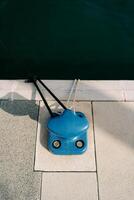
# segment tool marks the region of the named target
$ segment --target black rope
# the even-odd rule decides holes
[[[52,96],[64,109],[67,109],[65,105],[58,99],[46,85],[39,79],[37,79],[40,83]]]
[[[41,97],[43,101],[49,112],[52,117],[54,116],[54,115],[47,102],[43,95],[36,82],[37,81],[33,79],[33,82]]]

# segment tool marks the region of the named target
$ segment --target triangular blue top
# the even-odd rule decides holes
[[[82,133],[86,131],[88,129],[89,125],[89,123],[87,119],[83,113],[79,112],[73,112],[72,110],[66,109],[61,115],[54,117],[50,118],[48,122],[48,129],[54,133],[59,137],[68,138],[77,136]]]

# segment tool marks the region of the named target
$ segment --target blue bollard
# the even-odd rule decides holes
[[[85,152],[87,148],[87,131],[89,127],[89,123],[85,115],[81,112],[75,112],[69,109],[67,109],[63,111],[63,113],[54,117],[50,117],[50,118],[48,121],[47,127],[48,129],[48,150],[52,152],[53,154],[62,155],[77,155],[81,154]]]
[[[86,151],[88,142],[86,141],[88,140],[87,135],[87,131],[89,127],[89,123],[85,115],[81,112],[75,112],[67,108],[52,92],[40,79],[37,79],[33,78],[32,80],[42,99],[47,108],[50,115],[47,126],[48,130],[48,150],[52,152],[53,154],[62,155],[78,155],[83,153]],[[60,105],[64,110],[62,114],[53,113],[51,109],[41,91],[37,83],[37,81],[45,88]]]

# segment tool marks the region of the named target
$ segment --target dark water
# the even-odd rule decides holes
[[[40,78],[51,79],[70,79],[78,77],[82,79],[133,79],[134,77],[132,71],[134,63],[134,0],[111,0],[107,1],[91,0],[30,0],[1,0],[0,3],[0,78],[27,78],[34,75],[40,76]]]

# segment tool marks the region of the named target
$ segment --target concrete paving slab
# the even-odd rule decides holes
[[[56,200],[54,199],[61,200],[98,200],[97,187],[96,174],[94,173],[44,173],[43,176],[42,189],[42,193],[41,200]]]
[[[35,101],[7,101],[1,100],[0,103],[0,200],[39,200],[40,198],[41,174],[42,173],[33,172],[34,155],[35,145],[36,132],[38,111],[38,105],[35,104]]]
[[[130,90],[130,89],[133,90],[134,86],[134,81],[97,81],[81,80],[78,87],[77,100],[113,100],[115,101],[124,100],[124,93]],[[30,100],[42,100],[36,89],[32,83],[26,83],[25,80],[0,80],[0,97],[1,99],[5,99]],[[63,100],[67,100],[69,94],[74,81],[70,80],[43,80],[43,81],[59,98]],[[54,99],[49,95],[47,91],[42,89],[43,94],[50,100]],[[132,93],[130,97],[131,99]]]
[[[134,101],[134,90],[125,90],[124,92],[125,96],[125,100],[128,101]]]
[[[82,102],[76,103],[76,110],[84,112],[88,118],[90,122],[90,128],[88,131],[88,138],[89,136],[88,145],[88,149],[84,154],[80,155],[61,156],[50,153],[47,148],[47,122],[49,115],[45,107],[44,106],[43,101],[40,106],[40,110],[38,126],[37,135],[36,151],[35,166],[35,170],[46,171],[96,171],[95,161],[94,148],[94,140],[93,133],[92,120],[91,107],[91,103],[87,102]],[[52,108],[56,107],[57,104],[54,102],[50,102],[50,104]]]
[[[77,95],[77,100],[82,100],[80,99],[91,101],[107,101],[105,100],[109,101],[111,100],[112,101],[123,101],[124,99],[124,91],[122,90],[100,90],[96,88],[95,88],[91,90],[78,90]]]
[[[120,103],[122,102],[100,102],[96,103],[93,103],[94,118],[95,128],[95,133],[97,154],[97,158],[98,174],[99,182],[100,200],[133,200],[134,198],[134,139],[134,103],[128,102]]]

